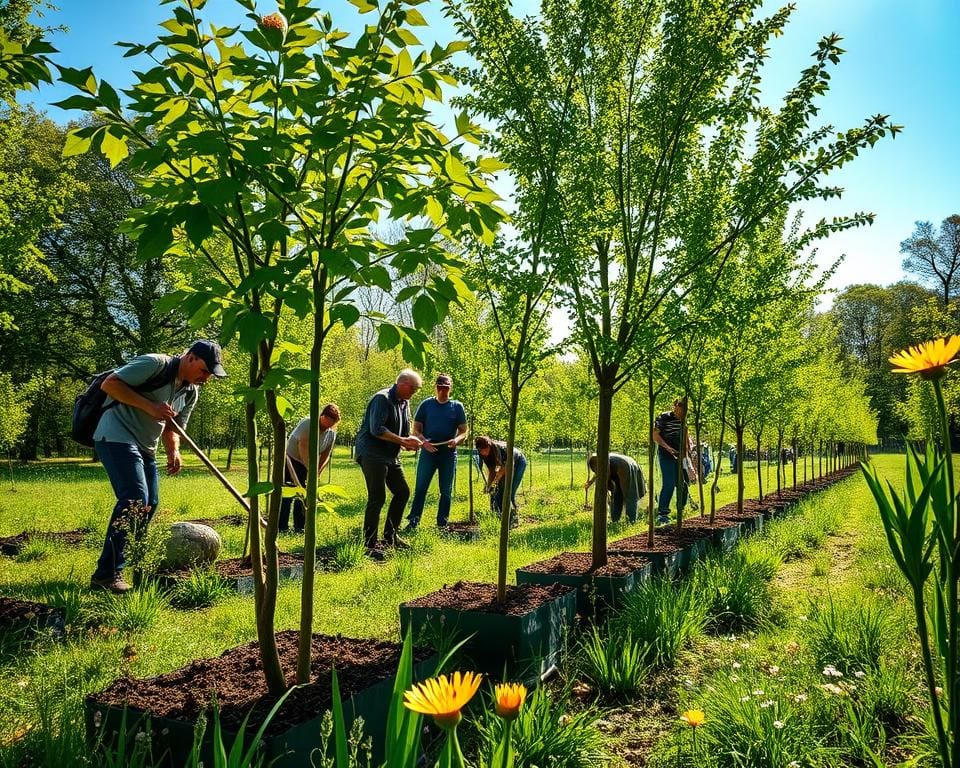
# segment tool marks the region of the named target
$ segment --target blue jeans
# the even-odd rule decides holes
[[[512,480],[511,497],[511,509],[514,513],[516,509],[516,493],[522,481],[527,466],[527,462],[525,458],[521,458],[514,464],[514,475]],[[498,517],[501,516],[503,492],[503,478],[497,484],[494,490],[491,494],[491,507]]]
[[[678,487],[678,460],[659,451],[658,456],[662,480],[662,485],[658,505],[659,517],[664,518],[669,517],[671,500],[675,489],[677,493],[677,499],[678,511],[682,511],[687,501],[688,487],[685,475],[680,471],[680,482]]]
[[[95,450],[107,473],[117,500],[113,509],[94,577],[100,579],[108,579],[121,572],[125,564],[124,553],[131,527],[141,536],[158,507],[158,472],[155,456],[140,449],[136,444],[102,441],[96,443]],[[136,514],[137,520],[131,519],[131,512]]]
[[[435,454],[420,450],[418,458],[415,488],[408,520],[411,527],[415,527],[419,524],[423,511],[426,495],[434,475],[438,474],[439,498],[437,517],[437,525],[442,527],[447,525],[450,513],[453,485],[457,462],[457,451],[445,447],[439,447]]]

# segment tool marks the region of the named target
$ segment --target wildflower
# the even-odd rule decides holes
[[[789,655],[794,655],[801,649],[798,643],[794,641],[790,641],[785,647],[785,649]]]
[[[455,728],[461,718],[460,711],[470,700],[479,688],[481,676],[471,671],[464,673],[457,671],[449,677],[443,675],[412,686],[404,695],[404,703],[407,708],[418,713],[432,716],[437,725],[445,729]]]
[[[100,727],[102,720],[102,712],[98,710],[94,713],[93,720],[95,727]]]
[[[265,30],[271,29],[284,33],[287,28],[287,22],[284,16],[278,12],[277,12],[261,17],[259,24],[261,28]]]
[[[826,691],[834,695],[842,696],[846,694],[845,690],[839,686],[832,683],[827,683],[821,687]]]
[[[766,693],[761,689],[756,689],[751,693],[756,697],[762,696]]]
[[[917,373],[925,380],[936,380],[943,376],[946,366],[956,361],[957,354],[960,349],[960,336],[953,335],[948,338],[941,338],[926,342],[920,344],[901,351],[891,356],[888,361],[894,366],[893,373]]]
[[[510,720],[515,719],[518,715],[520,709],[524,702],[527,692],[525,686],[520,683],[504,683],[495,686],[496,713],[499,717]]]
[[[734,661],[732,664],[732,668],[735,669],[740,669],[742,665],[738,662]]]
[[[740,701],[741,703],[749,701],[751,697],[749,695],[745,695],[740,697]]]
[[[774,676],[778,674],[780,670],[779,666],[773,665],[769,667],[768,671],[771,676]]]
[[[680,720],[684,722],[692,728],[696,729],[705,722],[705,714],[702,710],[694,709],[685,711],[680,717]]]
[[[795,703],[804,703],[807,699],[807,695],[803,693],[799,693],[794,696],[793,699]]]
[[[138,731],[135,737],[135,740],[139,742],[143,741],[147,738],[147,734],[144,731],[140,730],[142,731]]]
[[[858,670],[853,673],[856,678],[859,679],[863,679],[865,676],[865,672]]]
[[[739,677],[738,675],[732,674],[729,678],[731,682],[738,682],[740,678]]]
[[[937,685],[934,689],[935,694],[938,698],[942,696],[943,694],[943,688]]]
[[[775,705],[775,701],[771,700],[766,700],[760,704],[760,707],[764,709],[769,708]]]
[[[787,764],[787,768],[800,768],[800,764],[799,761],[794,760]]]
[[[779,730],[783,728],[784,724],[781,720],[777,720],[773,722],[773,727]]]
[[[841,672],[831,665],[829,665],[824,667],[822,674],[827,677],[842,678],[843,676],[842,672]]]
[[[741,642],[740,645],[741,648],[748,649],[750,648],[750,643],[748,642]]]

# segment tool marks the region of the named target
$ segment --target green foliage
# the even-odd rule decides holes
[[[595,626],[590,629],[582,643],[580,654],[582,661],[581,670],[584,676],[600,691],[606,696],[614,698],[637,695],[650,672],[650,646],[634,641],[629,632],[622,635],[611,632],[603,632]]]
[[[115,628],[121,632],[130,634],[146,631],[156,623],[162,612],[169,604],[169,597],[154,583],[150,582],[123,595],[104,594],[91,607],[92,616],[98,623]]]
[[[366,549],[362,540],[357,538],[349,538],[335,545],[335,551],[333,561],[334,569],[339,571],[355,568],[365,561],[366,555]]]
[[[755,629],[770,617],[773,607],[773,590],[770,581],[774,574],[769,571],[770,561],[766,559],[752,560],[737,548],[723,557],[710,558],[697,564],[692,577],[701,601],[705,603],[708,622],[714,631],[725,633]]]
[[[554,693],[542,686],[531,693],[512,728],[512,740],[515,752],[515,768],[531,768],[548,765],[557,768],[592,768],[606,763],[609,759],[605,737],[597,727],[599,713],[593,708],[580,709],[570,714],[570,700],[567,692]],[[499,743],[501,736],[500,721],[492,711],[485,710],[477,723],[482,761],[486,764]]]
[[[618,615],[611,623],[612,628],[623,635],[629,634],[636,643],[650,648],[649,661],[659,666],[673,667],[677,662],[681,650],[704,631],[707,621],[707,604],[700,597],[694,584],[689,581],[675,582],[662,578],[654,578],[644,584],[630,595]]]
[[[222,598],[231,593],[230,588],[213,568],[193,569],[188,577],[178,580],[170,594],[170,604],[177,608],[187,610],[192,610],[210,607]]]
[[[840,602],[828,593],[826,601],[820,600],[811,604],[805,632],[809,646],[817,664],[835,668],[847,676],[856,671],[873,670],[896,648],[897,624],[890,608],[876,599],[866,596]]]

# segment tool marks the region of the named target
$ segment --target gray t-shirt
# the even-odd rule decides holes
[[[147,453],[154,454],[165,425],[138,408],[122,403],[117,403],[103,412],[94,435],[94,441],[102,441],[134,444]],[[175,421],[185,429],[199,396],[198,386],[175,380],[157,389],[138,393],[149,400],[158,403],[167,402],[177,413]],[[142,384],[163,370],[170,358],[165,355],[147,354],[133,358],[114,372],[123,382],[133,387]],[[106,397],[105,406],[115,402],[112,398]]]
[[[310,419],[307,417],[302,419],[297,425],[291,433],[287,441],[286,448],[286,454],[296,461],[303,463],[301,459],[299,448],[299,441],[308,434],[310,426]],[[335,443],[336,437],[336,431],[332,429],[321,430],[319,437],[319,449],[318,456],[322,456],[327,451],[332,449]]]

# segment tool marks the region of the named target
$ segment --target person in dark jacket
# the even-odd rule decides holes
[[[685,433],[685,422],[687,411],[687,402],[685,398],[675,400],[672,411],[665,412],[656,418],[652,437],[658,446],[658,457],[662,479],[662,485],[658,503],[658,523],[663,524],[669,522],[671,497],[676,489],[678,511],[682,511],[688,500],[689,483],[698,481],[692,462],[685,462],[686,466],[681,469],[680,461],[682,440]],[[686,433],[685,457],[689,457],[693,452],[692,438]]]
[[[397,536],[404,509],[410,496],[410,489],[402,469],[399,454],[401,449],[415,451],[421,446],[421,439],[410,434],[409,400],[422,386],[422,377],[411,369],[403,369],[398,374],[395,384],[374,394],[369,401],[356,438],[356,461],[360,465],[366,484],[368,496],[363,525],[364,542],[371,557],[377,551],[379,520],[388,489],[392,495],[384,526],[384,540],[387,546],[407,549],[409,545]]]
[[[474,439],[481,470],[486,469],[488,474],[485,490],[491,494],[491,508],[500,518],[504,496],[503,481],[506,469],[506,443],[482,435]],[[510,497],[511,515],[510,526],[518,525],[519,521],[516,502],[516,494],[526,470],[527,460],[523,453],[515,447],[513,452],[514,456],[513,474]]]
[[[609,453],[609,467],[610,517],[613,522],[618,522],[625,510],[630,523],[637,522],[637,512],[640,498],[646,495],[646,489],[642,471],[636,461],[629,457],[618,453]],[[588,460],[588,467],[591,472],[596,473],[597,465],[597,457],[595,453]],[[596,481],[596,474],[585,485],[585,491]]]

